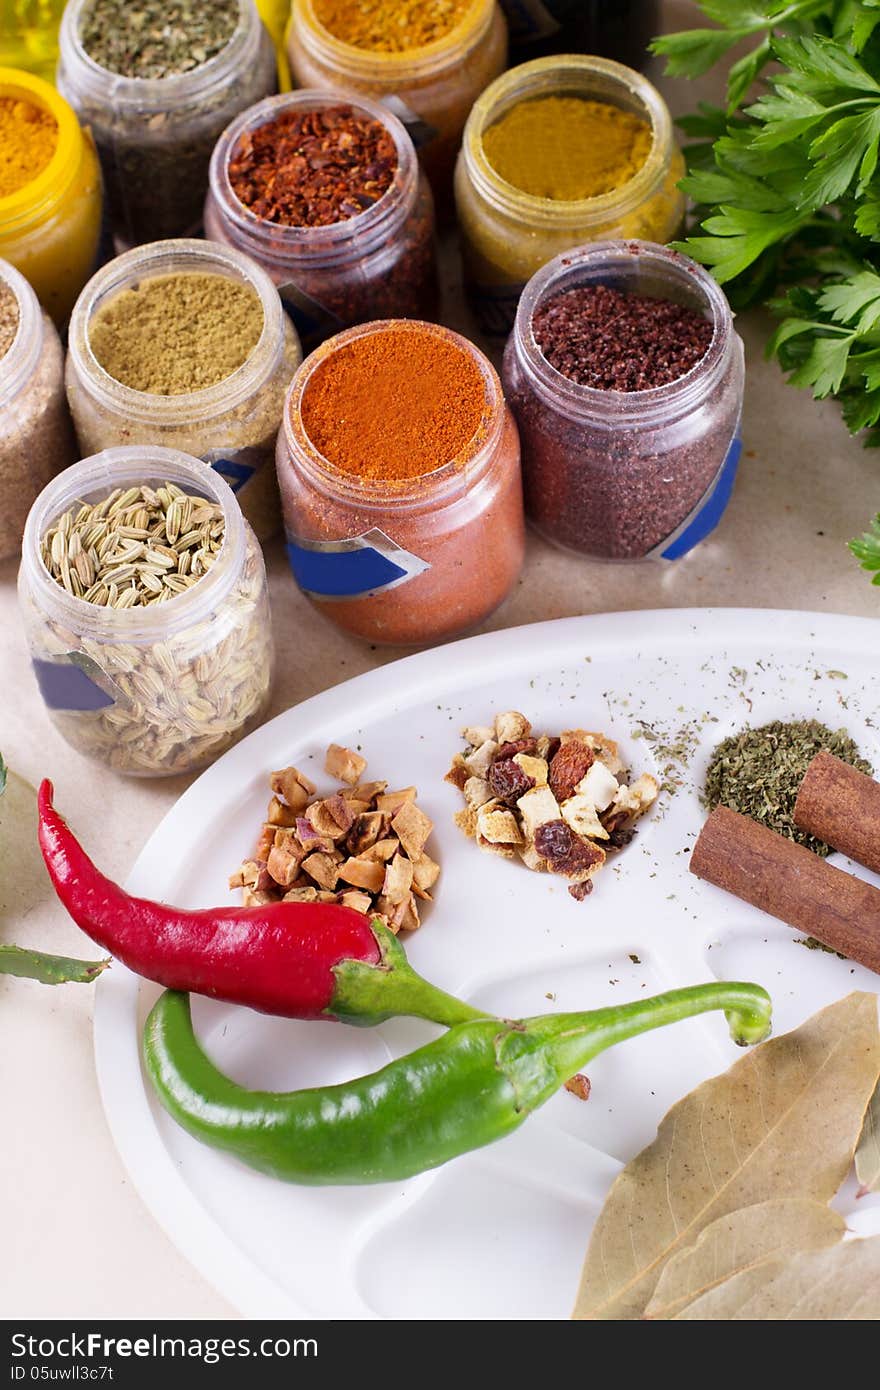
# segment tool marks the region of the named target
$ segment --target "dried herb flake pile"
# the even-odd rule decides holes
[[[800,784],[812,759],[820,752],[826,751],[867,774],[873,773],[870,764],[861,756],[855,743],[845,730],[833,731],[814,719],[789,722],[774,721],[756,729],[747,728],[723,741],[713,752],[706,776],[703,800],[709,811],[722,804],[825,857],[830,853],[830,846],[799,828],[792,817]]]
[[[397,151],[393,138],[381,123],[347,105],[336,105],[317,110],[287,110],[241,137],[228,165],[230,185],[239,201],[259,218],[284,226],[327,226],[352,218],[374,204],[389,190],[398,166]]]
[[[92,0],[80,20],[80,40],[87,55],[102,67],[127,78],[155,80],[189,72],[215,57],[228,43],[236,30],[240,12],[238,0],[133,0]]]
[[[375,52],[400,53],[435,42],[443,38],[464,19],[473,6],[473,0],[315,0],[315,14],[320,24],[336,38],[355,47]]]

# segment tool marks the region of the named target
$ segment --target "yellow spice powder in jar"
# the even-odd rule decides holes
[[[630,181],[644,165],[652,146],[653,133],[649,123],[633,113],[606,102],[565,95],[554,95],[522,101],[509,109],[483,133],[482,144],[486,157],[500,178],[526,194],[547,199],[572,202],[603,195]]]
[[[58,123],[50,113],[36,104],[14,96],[0,96],[0,198],[9,197],[39,176],[51,161],[58,144]]]
[[[252,287],[221,274],[183,272],[150,277],[116,294],[98,309],[88,329],[89,344],[98,362],[114,379],[135,390],[163,396],[181,395],[208,388],[227,378],[245,363],[260,339],[265,319],[259,297]]]
[[[384,53],[403,53],[440,40],[459,24],[473,6],[473,0],[314,0],[316,17],[326,30],[340,41],[368,51]]]

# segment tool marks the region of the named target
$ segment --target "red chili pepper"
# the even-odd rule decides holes
[[[218,908],[190,911],[131,896],[99,872],[54,806],[52,783],[44,779],[39,790],[39,844],[56,893],[74,921],[91,938],[137,974],[171,989],[195,992],[271,1014],[302,1019],[340,1018],[353,1023],[374,1024],[394,1014],[409,1014],[449,1025],[481,1015],[476,1010],[429,984],[410,968],[401,946],[381,921],[337,904],[279,902],[247,908]]]

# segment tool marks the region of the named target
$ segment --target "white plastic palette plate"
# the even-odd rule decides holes
[[[341,685],[281,715],[222,758],[176,804],[138,858],[128,889],[189,907],[229,902],[227,874],[249,852],[266,806],[268,771],[295,762],[324,787],[323,753],[330,741],[361,747],[371,775],[418,786],[420,804],[436,822],[434,845],[444,867],[436,902],[406,948],[417,969],[442,986],[508,1017],[596,1007],[715,978],[755,979],[773,994],[777,1034],[854,988],[877,990],[877,977],[830,954],[803,949],[793,930],[688,875],[688,854],[704,817],[696,793],[713,745],[745,724],[810,716],[849,730],[875,768],[880,768],[877,624],[865,619],[772,611],[697,610],[626,613],[560,621],[483,636],[414,656]],[[622,1044],[591,1064],[592,1095],[587,1104],[562,1092],[509,1138],[406,1183],[360,1188],[300,1188],[275,1182],[192,1140],[157,1106],[142,1075],[138,1054],[143,1018],[158,991],[116,966],[99,983],[95,1025],[96,1060],[104,1102],[116,1143],[142,1197],[178,1247],[244,1316],[253,1317],[567,1318],[591,1225],[620,1165],[649,1141],[668,1106],[702,1080],[738,1058],[721,1014],[706,1015]],[[681,787],[662,801],[583,903],[574,902],[561,881],[477,850],[452,824],[461,797],[443,778],[465,723],[479,723],[506,708],[521,708],[541,731],[583,726],[617,738],[629,769],[667,775],[667,745],[694,744]],[[270,1090],[336,1082],[376,1068],[430,1037],[430,1026],[400,1019],[373,1030],[265,1018],[250,1011],[199,999],[193,1008],[198,1032],[215,1061],[241,1083]],[[849,1205],[853,1230],[880,1232],[880,1201],[871,1197]]]

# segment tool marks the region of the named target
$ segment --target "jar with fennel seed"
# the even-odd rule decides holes
[[[66,374],[67,394],[82,455],[129,444],[161,444],[201,458],[228,481],[259,538],[264,540],[279,527],[280,513],[274,466],[275,439],[281,420],[286,389],[302,357],[297,335],[268,274],[249,257],[234,248],[194,239],[179,239],[138,247],[111,261],[91,279],[77,302],[71,319]],[[209,323],[197,294],[182,302],[180,315],[167,321],[148,320],[137,306],[155,287],[176,279],[185,285],[191,275],[207,286],[219,276],[262,312],[262,328],[250,353],[226,376],[215,375],[210,384],[188,386],[181,372],[190,355],[203,372],[212,364],[204,358],[212,343],[230,367],[236,361],[227,353],[242,325],[230,317],[228,332],[214,314]],[[167,364],[177,374],[173,394],[129,385],[112,375],[96,352],[95,333],[114,314],[117,334],[124,329],[130,304],[129,323],[139,336],[130,342],[143,366]]]
[[[412,138],[433,189],[440,218],[450,201],[455,158],[469,111],[480,92],[504,69],[507,53],[507,26],[496,0],[450,0],[439,6],[435,0],[406,0],[406,4],[367,0],[293,0],[287,48],[295,86],[335,90],[353,95],[365,94],[381,101],[402,120]]]
[[[164,238],[192,235],[200,230],[212,148],[223,129],[236,114],[276,89],[276,65],[272,42],[251,0],[87,0],[69,0],[62,22],[57,86],[93,134],[101,160],[116,250]]]
[[[719,524],[733,489],[741,450],[739,431],[744,382],[744,353],[725,294],[707,271],[673,249],[640,241],[594,243],[560,255],[531,279],[522,296],[515,324],[504,353],[504,390],[520,429],[526,510],[535,528],[551,542],[585,556],[609,560],[678,559],[701,541]],[[669,357],[653,349],[659,333],[657,314],[682,325],[682,374],[668,370]],[[603,306],[622,323],[625,311],[637,317],[618,332],[606,316],[597,337],[582,305],[588,291],[594,304],[597,290]],[[595,372],[580,370],[594,345]],[[617,309],[604,303],[617,295]]]
[[[686,169],[675,141],[670,113],[658,90],[640,73],[608,59],[569,54],[533,60],[505,73],[480,95],[469,115],[456,168],[455,187],[466,291],[483,332],[505,337],[512,327],[520,294],[530,277],[557,254],[589,241],[625,237],[667,243],[679,232],[686,202],[677,186]]]
[[[227,484],[197,459],[160,446],[113,449],[73,465],[53,479],[34,504],[26,525],[19,579],[19,602],[36,680],[50,718],[66,741],[80,752],[122,773],[149,778],[190,772],[211,762],[261,721],[271,689],[273,652],[267,584],[261,549]]]
[[[324,92],[300,91],[267,99],[236,118],[219,139],[211,161],[211,186],[205,209],[205,235],[249,253],[271,275],[306,352],[337,331],[357,323],[389,317],[435,318],[438,298],[432,193],[405,128],[384,106],[361,96],[354,101]]]

